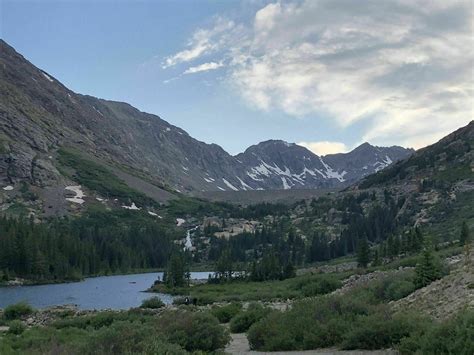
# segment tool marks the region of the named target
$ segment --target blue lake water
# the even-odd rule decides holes
[[[24,301],[36,308],[44,308],[52,306],[68,304],[73,304],[77,305],[79,309],[126,309],[139,306],[143,300],[154,296],[158,296],[167,304],[172,303],[173,297],[166,294],[150,293],[142,292],[151,286],[158,277],[163,278],[163,272],[155,272],[153,273],[146,273],[126,275],[108,276],[88,278],[80,282],[32,286],[20,286],[0,287],[0,308],[4,308],[8,305]],[[210,272],[191,272],[191,279],[207,279]]]

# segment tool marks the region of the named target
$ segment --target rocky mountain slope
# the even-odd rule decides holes
[[[183,130],[170,124],[155,115],[141,112],[128,104],[101,99],[75,93],[67,88],[51,75],[34,66],[5,42],[0,40],[0,185],[4,191],[18,190],[23,182],[41,194],[48,189],[54,193],[45,194],[52,204],[61,198],[65,186],[74,185],[80,172],[74,170],[74,166],[65,167],[60,149],[74,152],[90,165],[97,164],[128,186],[149,196],[156,200],[172,198],[171,193],[201,191],[228,191],[301,188],[342,187],[411,154],[411,150],[399,147],[381,148],[364,144],[348,154],[338,154],[320,157],[300,146],[280,141],[268,141],[248,148],[245,152],[233,157],[216,144],[206,144],[191,137]]]
[[[407,159],[398,162],[387,169],[379,173],[368,177],[360,182],[357,186],[362,189],[367,188],[385,186],[399,186],[412,187],[416,186],[421,189],[439,188],[443,185],[447,186],[458,181],[471,181],[474,177],[474,121],[472,121],[466,126],[461,128],[450,134],[434,144],[417,151]]]
[[[412,154],[413,150],[400,147],[376,147],[365,143],[348,153],[333,154],[320,157],[305,148],[295,144],[277,140],[269,140],[250,147],[243,153],[236,156],[239,162],[243,163],[246,168],[244,179],[245,183],[254,189],[263,189],[322,188],[346,186],[386,167],[395,162]]]
[[[410,157],[395,164],[384,170],[369,176],[349,189],[352,190],[387,190],[391,192],[404,202],[399,212],[399,218],[404,215],[409,217],[412,224],[418,226],[424,226],[431,232],[443,239],[450,235],[455,235],[462,221],[474,221],[474,120],[467,125],[455,131],[434,144],[419,150]]]
[[[456,256],[450,260],[450,274],[439,280],[435,281],[427,286],[417,290],[413,293],[391,304],[394,310],[400,311],[414,310],[425,313],[436,319],[448,319],[460,311],[467,309],[474,309],[474,251],[469,253],[465,252],[461,255]]]

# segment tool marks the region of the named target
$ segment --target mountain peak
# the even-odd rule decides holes
[[[62,164],[57,160],[58,151],[64,148],[80,151],[85,158],[105,166],[113,166],[113,172],[122,177],[125,172],[132,172],[160,186],[165,185],[179,191],[200,191],[314,188],[341,187],[408,155],[405,151],[393,152],[388,148],[384,148],[383,154],[366,142],[351,153],[319,157],[304,147],[279,139],[270,139],[251,146],[243,153],[232,156],[219,146],[198,141],[179,128],[172,125],[155,115],[142,112],[126,103],[105,100],[75,93],[63,86],[59,80],[34,66],[7,44],[1,40],[0,63],[0,100],[8,113],[0,126],[0,137],[5,137],[4,141],[16,144],[4,144],[5,155],[0,153],[0,168],[9,174],[0,174],[0,182],[10,185],[26,182],[39,187],[59,187],[66,179],[71,185],[79,183],[71,176],[66,176],[54,167]],[[136,178],[126,178],[136,188],[140,190],[147,184],[138,183]],[[16,88],[6,92],[4,88]],[[59,196],[58,201],[67,202]],[[146,188],[145,194],[152,191]]]

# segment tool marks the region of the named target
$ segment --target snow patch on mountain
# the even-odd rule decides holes
[[[377,172],[384,169],[394,162],[392,160],[387,154],[384,159],[381,160],[383,161],[376,161],[373,165],[375,168],[375,172]]]
[[[130,210],[141,210],[141,208],[137,207],[135,203],[133,201],[132,204],[130,206],[122,205],[122,208]]]
[[[80,185],[76,185],[74,186],[69,186],[65,187],[66,190],[74,192],[76,194],[74,197],[66,198],[66,200],[71,202],[79,204],[82,204],[86,201],[82,198],[86,197]]]
[[[48,81],[53,82],[55,81],[50,77],[50,76],[43,72],[42,73],[43,75]]]
[[[256,181],[263,182],[264,180],[265,179],[261,179],[257,177],[257,174],[250,172],[246,172],[247,175],[252,179]]]
[[[226,179],[222,178],[223,182],[231,189],[235,191],[236,191],[240,190],[234,186],[229,182]]]
[[[247,184],[241,179],[238,176],[237,178],[239,181],[244,191],[245,190],[253,190],[253,188]]]
[[[340,182],[344,182],[345,181],[344,177],[347,173],[348,172],[344,171],[341,173],[338,172],[333,170],[333,168],[331,167],[323,161],[323,160],[320,156],[319,160],[326,170],[326,178],[333,178],[339,180]]]
[[[99,110],[94,106],[92,106],[95,111],[103,117],[104,117],[104,116],[100,110]]]
[[[283,186],[283,189],[288,190],[286,189],[291,189],[291,187],[288,183],[285,177],[281,177],[282,182]]]

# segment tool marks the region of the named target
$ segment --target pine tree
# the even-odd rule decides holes
[[[429,284],[440,277],[442,272],[441,265],[439,261],[433,254],[433,248],[430,241],[427,241],[424,246],[422,251],[421,256],[420,262],[416,266],[415,271],[416,275],[414,281],[417,288],[423,287]]]
[[[469,243],[470,241],[470,234],[468,226],[466,222],[464,221],[462,224],[460,236],[460,246],[463,246]]]
[[[182,287],[186,285],[187,272],[183,255],[180,253],[176,252],[171,255],[168,263],[166,271],[164,275],[164,281],[167,286],[172,287]]]
[[[361,267],[366,268],[368,264],[370,261],[370,252],[368,244],[367,238],[361,238],[358,243],[357,252],[357,257],[358,265]]]
[[[371,264],[372,266],[377,267],[375,266],[379,266],[381,265],[381,261],[379,253],[380,252],[376,249],[374,252],[373,260]]]
[[[216,264],[216,275],[219,280],[231,280],[234,269],[233,271],[233,265],[230,250],[224,250],[218,260]]]
[[[424,243],[424,237],[419,227],[416,227],[415,229],[414,242],[414,251],[417,252],[421,251]]]

